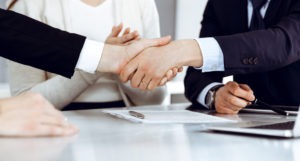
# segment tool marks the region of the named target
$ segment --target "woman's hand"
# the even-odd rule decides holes
[[[0,100],[0,136],[10,136],[25,137],[48,136],[62,136],[75,134],[78,130],[77,128],[67,122],[66,118],[62,114],[62,113],[54,108],[44,97],[39,94],[31,93],[26,93],[18,96]]]
[[[127,45],[131,43],[132,41],[139,40],[140,38],[139,33],[136,31],[131,32],[130,29],[131,28],[126,28],[123,34],[121,36],[120,34],[123,29],[123,24],[119,24],[121,25],[115,26],[113,28],[111,33],[106,40],[105,43],[113,45]]]

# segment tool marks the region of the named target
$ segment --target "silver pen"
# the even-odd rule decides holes
[[[144,114],[134,111],[129,111],[129,113],[130,115],[140,119],[144,119],[145,118]]]

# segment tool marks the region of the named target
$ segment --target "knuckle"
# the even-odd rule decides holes
[[[236,96],[237,94],[238,96],[239,92],[238,88],[235,88],[231,90],[232,94]]]
[[[152,70],[151,72],[147,64],[143,63],[145,64],[142,64],[140,65],[140,69],[142,72],[152,74]]]
[[[128,79],[129,75],[133,73],[134,69],[132,67],[128,67],[124,69],[121,74],[122,78],[127,79]]]
[[[235,104],[236,102],[236,101],[235,97],[229,97],[228,102],[231,104]]]
[[[252,93],[248,93],[246,96],[247,100],[252,101],[250,100],[254,97]]]
[[[36,131],[37,128],[37,124],[33,121],[31,121],[29,122],[23,126],[23,131],[28,132]]]
[[[52,126],[52,128],[51,126],[49,130],[50,134],[50,135],[55,136],[60,136],[64,135],[65,131],[66,131],[65,128],[54,126]]]
[[[226,83],[225,86],[231,86],[233,83],[233,81],[230,81]]]
[[[153,79],[156,80],[161,80],[163,76],[158,72],[154,72],[153,75]]]
[[[138,81],[132,80],[131,82],[131,86],[134,88],[138,88],[139,83],[136,82]]]

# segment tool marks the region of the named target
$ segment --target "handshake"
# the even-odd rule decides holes
[[[103,50],[101,59],[96,72],[108,72],[118,74],[123,82],[131,81],[131,86],[143,90],[152,90],[157,87],[165,85],[169,81],[173,79],[177,74],[183,70],[182,66],[188,66],[201,67],[203,63],[201,51],[198,44],[195,40],[180,40],[171,42],[171,38],[170,36],[154,39],[140,39],[139,34],[135,31],[131,33],[129,28],[125,29],[124,33],[120,37],[120,33],[122,30],[122,23],[121,25],[113,27],[112,31],[107,39]]]

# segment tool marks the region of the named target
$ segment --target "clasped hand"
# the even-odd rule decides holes
[[[120,36],[123,26],[121,23],[120,25],[113,27],[111,34],[107,38],[100,63],[98,67],[98,71],[103,72],[110,72],[114,73],[119,74],[122,81],[125,82],[130,81],[133,88],[138,88],[144,90],[152,90],[157,87],[165,85],[169,81],[173,79],[178,73],[184,71],[181,65],[177,63],[178,57],[173,57],[169,54],[164,54],[164,51],[167,46],[170,45],[171,37],[169,36],[161,38],[153,39],[141,39],[137,31],[130,32],[129,28],[125,29],[124,33]]]

